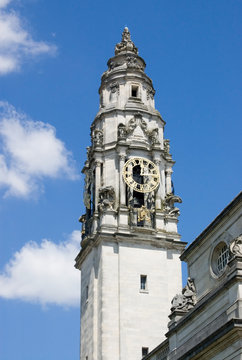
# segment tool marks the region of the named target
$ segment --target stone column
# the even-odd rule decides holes
[[[125,162],[125,156],[124,154],[120,154],[119,156],[120,160],[119,165],[119,182],[120,192],[119,190],[120,196],[120,206],[125,206],[126,204],[126,188],[125,183],[123,179],[122,173]]]
[[[101,171],[100,173],[101,162],[99,161],[95,161],[95,210],[96,212],[98,208],[99,194],[99,189],[101,186]]]
[[[169,194],[172,192],[171,178],[172,172],[173,172],[171,168],[170,168],[166,170],[166,193]]]
[[[161,198],[162,184],[162,180],[160,166],[161,161],[159,160],[154,160],[155,165],[158,167],[160,176],[160,183],[156,192],[156,196],[155,205],[156,209],[161,209]]]

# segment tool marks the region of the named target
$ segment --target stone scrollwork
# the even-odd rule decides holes
[[[103,131],[98,129],[95,129],[92,135],[92,140],[94,147],[101,147],[103,144]]]
[[[241,256],[242,258],[242,234],[240,235],[233,240],[232,241],[230,244],[229,248],[230,250],[230,256],[232,257],[237,256]]]
[[[182,203],[182,199],[178,196],[177,196],[172,193],[169,194],[168,193],[163,201],[163,210],[166,214],[171,215],[177,217],[180,215],[180,212],[178,208],[173,205],[176,203]]]
[[[153,100],[154,99],[155,91],[152,87],[148,87],[146,90],[147,98],[147,100],[152,99]]]
[[[109,67],[109,71],[113,70],[113,69],[122,65],[122,63],[118,62],[111,61],[108,63]]]
[[[178,311],[182,311],[186,312],[193,308],[197,302],[196,294],[196,290],[194,282],[189,276],[187,280],[187,285],[183,288],[182,293],[183,294],[176,294],[176,295],[172,300],[171,305],[172,303],[171,312]]]
[[[137,69],[140,70],[144,70],[143,66],[142,65],[138,63],[137,58],[134,56],[127,56],[127,68]]]
[[[98,209],[100,212],[104,212],[106,210],[114,210],[115,198],[115,191],[113,187],[111,186],[106,186],[99,189],[99,196]]]

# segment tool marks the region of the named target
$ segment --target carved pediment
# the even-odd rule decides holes
[[[126,125],[122,123],[118,125],[118,140],[125,140],[127,139],[135,141],[135,140],[140,141],[145,141],[148,145],[148,143],[152,145],[159,144],[160,144],[158,137],[159,137],[159,132],[158,128],[148,129],[148,125],[146,121],[143,119],[141,114],[137,113],[134,117],[130,119]]]

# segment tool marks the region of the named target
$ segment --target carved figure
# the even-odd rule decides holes
[[[182,199],[178,196],[177,196],[172,193],[168,194],[167,194],[163,202],[163,208],[164,212],[170,215],[176,216],[176,217],[180,215],[180,211],[179,208],[175,207],[174,204],[175,203],[182,203]]]
[[[145,220],[149,222],[151,222],[150,210],[147,209],[146,206],[142,205],[141,208],[138,208],[138,222]]]
[[[168,139],[164,139],[164,151],[166,155],[170,155],[170,140]]]
[[[111,186],[107,186],[99,189],[99,196],[98,209],[101,213],[102,212],[108,209],[113,210],[113,207],[115,203],[115,191],[113,187]]]
[[[131,118],[128,123],[127,132],[128,133],[129,133],[133,132],[137,125],[137,120],[134,116],[134,118]]]
[[[149,135],[152,145],[158,144],[160,143],[158,139],[159,133],[159,132],[158,128],[156,128],[152,130]]]
[[[122,140],[126,138],[127,133],[125,125],[121,123],[121,124],[118,125],[118,140]]]
[[[101,130],[95,129],[92,137],[93,143],[95,147],[98,146],[102,146],[103,144],[103,131]]]
[[[178,310],[184,311],[186,312],[193,308],[195,305],[197,301],[196,294],[196,290],[194,282],[189,276],[187,280],[187,285],[183,288],[182,293],[183,294],[176,294],[176,295],[172,300],[171,304],[172,304],[171,310],[172,312]]]
[[[122,34],[122,38],[121,42],[116,45],[115,50],[115,55],[117,55],[121,52],[124,51],[128,51],[132,52],[136,54],[138,54],[138,50],[137,47],[135,47],[134,43],[131,41],[129,29],[126,26]]]
[[[230,244],[230,255],[231,257],[236,256],[242,256],[242,234],[240,235],[233,240]]]
[[[91,195],[90,190],[91,178],[91,174],[90,170],[89,170],[85,172],[86,176],[85,177],[85,182],[84,199],[84,203],[87,209],[90,209],[91,205]]]
[[[145,120],[141,118],[140,121],[140,125],[142,129],[144,132],[145,133],[147,133],[147,124]]]

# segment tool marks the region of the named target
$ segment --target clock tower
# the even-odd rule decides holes
[[[167,331],[167,324],[172,298],[181,291],[181,263],[179,257],[185,245],[180,239],[177,229],[179,210],[174,204],[182,200],[174,194],[171,177],[174,162],[170,153],[169,142],[163,135],[165,123],[160,114],[155,108],[154,99],[155,92],[152,81],[145,73],[145,62],[138,54],[138,49],[131,40],[129,30],[125,28],[122,35],[122,41],[115,46],[115,56],[108,60],[108,68],[102,76],[99,90],[100,98],[100,108],[91,126],[91,146],[87,148],[87,158],[83,170],[85,177],[85,187],[84,200],[86,211],[81,217],[82,227],[82,235],[81,250],[76,259],[76,267],[81,270],[81,360],[138,360],[160,343]]]

